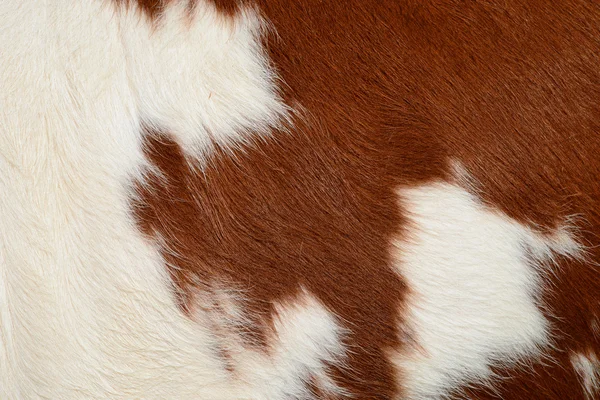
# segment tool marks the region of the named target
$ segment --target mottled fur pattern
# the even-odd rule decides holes
[[[0,1],[0,250],[0,399],[9,399],[447,399],[597,399],[600,394],[600,5],[584,0],[431,1],[319,0],[59,0],[42,3],[30,0]]]

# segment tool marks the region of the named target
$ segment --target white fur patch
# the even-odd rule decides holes
[[[342,393],[341,389],[334,384],[327,374],[326,365],[338,365],[343,362],[344,350],[342,343],[344,332],[334,317],[319,301],[309,294],[305,292],[292,303],[279,304],[276,308],[274,324],[274,334],[269,341],[269,350],[266,354],[260,351],[250,351],[241,348],[231,353],[237,366],[240,380],[248,383],[248,387],[242,391],[247,399],[310,399],[308,383],[313,379],[325,393]]]
[[[577,353],[571,354],[571,361],[573,366],[580,377],[588,399],[596,399],[600,394],[600,361],[595,353],[591,352],[587,354]]]
[[[268,134],[274,125],[279,125],[286,112],[286,107],[278,96],[275,84],[275,77],[261,46],[261,36],[266,28],[264,23],[252,10],[244,10],[234,18],[218,14],[214,7],[201,2],[195,6],[193,16],[189,16],[188,1],[179,1],[168,7],[157,23],[157,28],[145,21],[135,9],[119,15],[119,30],[127,61],[128,77],[141,116],[150,123],[170,131],[189,154],[200,155],[212,147],[211,140],[221,145],[247,139],[245,132]]]
[[[135,12],[118,12],[112,3],[99,0],[49,1],[0,1],[0,50],[0,251],[0,398],[95,399],[238,399],[243,382],[233,381],[216,349],[214,332],[184,317],[176,306],[165,267],[157,251],[142,238],[129,212],[130,182],[141,175],[144,165],[139,125],[144,119],[170,130],[187,150],[200,151],[211,135],[216,142],[236,141],[246,129],[262,129],[277,120],[284,107],[277,100],[258,42],[259,20],[249,12],[228,24],[211,8],[199,3],[193,20],[183,19],[182,2],[172,2],[162,22],[153,30],[148,20]]]
[[[489,366],[515,362],[538,353],[541,347],[548,344],[548,322],[543,316],[535,299],[542,283],[539,274],[540,262],[549,261],[555,253],[569,255],[577,252],[578,247],[564,231],[552,237],[544,237],[499,213],[485,208],[465,190],[450,184],[441,183],[401,190],[399,194],[409,222],[405,235],[394,243],[398,270],[407,283],[409,291],[404,323],[401,329],[414,341],[400,354],[395,354],[393,359],[401,371],[404,388],[409,399],[442,398],[452,389],[470,382],[485,382],[493,376]]]

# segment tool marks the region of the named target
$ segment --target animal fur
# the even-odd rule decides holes
[[[600,391],[600,6],[592,1],[326,0],[5,0],[0,3],[0,399],[200,399],[204,400],[363,399],[598,399]]]

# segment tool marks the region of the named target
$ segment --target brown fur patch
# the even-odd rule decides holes
[[[392,235],[397,234],[400,224],[395,196],[384,172],[388,158],[377,159],[383,144],[357,137],[349,143],[336,143],[322,131],[306,128],[305,135],[281,136],[280,140],[253,147],[231,158],[218,151],[201,174],[190,170],[179,147],[165,135],[154,132],[148,132],[148,157],[164,175],[163,179],[157,179],[152,187],[140,187],[141,201],[135,210],[143,230],[150,235],[159,233],[170,249],[164,255],[169,265],[178,266],[170,271],[180,294],[180,301],[184,310],[193,304],[194,282],[227,282],[246,296],[248,310],[259,330],[254,334],[258,345],[264,342],[275,302],[291,298],[303,287],[316,296],[337,315],[351,333],[348,337],[348,369],[335,371],[336,382],[362,398],[373,398],[374,393],[389,399],[396,390],[395,375],[384,355],[385,350],[399,345],[396,330],[403,292],[403,284],[390,266],[387,246]],[[423,148],[414,135],[406,135],[406,149]],[[404,162],[411,164],[410,154],[405,154]]]
[[[156,181],[153,190],[144,190],[138,216],[145,233],[159,232],[183,258],[166,254],[176,286],[182,290],[181,304],[188,303],[190,278],[227,280],[247,292],[253,314],[263,316],[267,322],[256,337],[264,337],[273,302],[292,296],[302,284],[348,324],[352,372],[337,370],[337,381],[361,398],[390,398],[397,390],[393,371],[382,355],[387,347],[399,345],[396,329],[403,298],[403,284],[389,267],[388,242],[402,228],[402,220],[393,191],[398,185],[445,177],[449,159],[458,160],[478,184],[483,200],[518,220],[549,231],[570,216],[578,215],[581,242],[589,246],[589,262],[562,261],[555,275],[550,275],[543,295],[557,347],[550,354],[556,361],[538,362],[532,370],[521,368],[497,371],[508,378],[499,382],[493,393],[483,387],[468,390],[472,398],[543,399],[582,398],[583,393],[567,354],[589,347],[600,353],[600,342],[591,329],[592,315],[600,315],[600,182],[600,9],[596,3],[582,0],[548,1],[388,1],[256,0],[257,5],[279,34],[265,40],[272,61],[282,77],[287,103],[302,105],[310,119],[298,123],[291,135],[276,134],[277,141],[258,144],[232,157],[218,150],[202,175],[188,169],[181,151],[164,133],[148,133],[148,157],[165,173],[167,185]],[[231,10],[232,1],[215,1],[222,10]]]

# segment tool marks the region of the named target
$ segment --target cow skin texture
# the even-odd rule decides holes
[[[1,0],[0,11],[0,399],[348,400],[493,399],[600,400],[600,2],[588,0]]]

